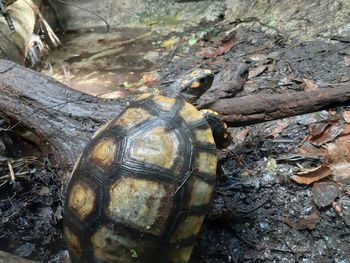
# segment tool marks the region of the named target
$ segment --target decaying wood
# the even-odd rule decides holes
[[[28,260],[8,253],[0,250],[0,263],[35,263],[35,261]]]
[[[56,81],[51,78],[43,76],[36,72],[18,65],[10,61],[4,60],[0,60],[0,114],[11,121],[11,125],[16,125],[18,120],[23,125],[30,128],[37,135],[46,141],[52,148],[61,165],[65,164],[70,166],[79,154],[91,136],[94,130],[103,123],[115,116],[125,106],[125,102],[113,100],[106,100],[79,93]]]
[[[249,125],[268,121],[288,117],[314,112],[339,106],[350,105],[350,85],[343,85],[335,88],[323,88],[315,91],[295,92],[290,92],[282,94],[251,95],[238,98],[224,99],[215,102],[210,105],[210,108],[221,113],[228,126],[235,127]]]
[[[103,123],[117,115],[126,105],[128,101],[102,99],[79,93],[50,78],[6,60],[0,60],[0,114],[11,122],[15,126],[19,123],[29,128],[37,135],[50,145],[56,158],[60,161],[63,170],[70,167],[90,138],[93,132]],[[218,111],[223,115],[229,126],[240,126],[317,111],[335,106],[346,105],[350,99],[350,85],[337,88],[325,88],[318,91],[314,91],[262,96],[255,95],[231,99],[223,99],[211,104],[211,108]]]

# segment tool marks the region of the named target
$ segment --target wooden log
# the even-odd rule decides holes
[[[125,105],[126,101],[116,100],[110,100],[98,98],[80,93],[50,78],[6,60],[0,60],[0,114],[11,121],[11,125],[17,125],[18,120],[20,124],[29,128],[37,135],[50,145],[56,158],[60,163],[62,168],[71,166],[95,130],[101,125],[118,114]]]
[[[335,88],[328,87],[313,91],[297,92],[290,92],[282,94],[251,95],[238,98],[224,99],[215,102],[210,105],[210,108],[222,114],[225,121],[230,127],[235,127],[249,125],[289,117],[314,112],[340,106],[350,105],[350,85],[343,85]]]

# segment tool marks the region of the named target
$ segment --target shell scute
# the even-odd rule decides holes
[[[92,147],[90,152],[88,156],[88,160],[87,161],[94,165],[95,165],[104,170],[108,169],[113,163],[115,159],[116,154],[118,147],[118,143],[114,140],[110,138],[104,138],[100,140]]]
[[[80,181],[78,181],[72,186],[71,190],[68,195],[68,207],[73,211],[74,211],[81,221],[85,219],[94,209],[95,205],[96,194],[92,188],[87,183]]]
[[[142,135],[138,134],[130,138],[130,156],[135,160],[159,166],[166,169],[170,169],[174,165],[175,160],[179,153],[178,145],[179,143],[179,139],[176,133],[168,131],[166,131],[164,127],[155,127],[151,129],[144,131]]]
[[[126,177],[122,177],[112,184],[109,191],[110,199],[107,209],[108,216],[113,219],[126,225],[129,225],[144,232],[149,232],[155,235],[159,235],[163,234],[169,214],[173,206],[172,198],[171,196],[172,188],[162,183],[148,180]]]

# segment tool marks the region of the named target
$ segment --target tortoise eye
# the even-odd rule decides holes
[[[192,88],[196,89],[201,87],[202,85],[203,84],[199,81],[194,81],[193,83],[192,81],[191,88]]]
[[[196,80],[192,82],[191,87],[192,88],[200,88],[204,86],[208,83],[208,79],[205,77],[201,78],[199,78]]]

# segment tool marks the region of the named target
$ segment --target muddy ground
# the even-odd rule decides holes
[[[210,214],[207,218],[193,255],[192,262],[350,262],[350,201],[346,183],[341,183],[330,177],[320,178],[310,185],[298,184],[292,177],[302,168],[318,167],[323,159],[317,155],[304,155],[299,150],[308,140],[312,124],[327,123],[336,117],[344,125],[343,114],[348,108],[342,107],[331,111],[305,115],[246,127],[230,128],[234,142],[227,149],[222,151],[217,183]],[[82,91],[81,76],[90,76],[93,82],[100,71],[111,78],[103,77],[103,83],[95,88],[91,85],[85,91],[95,95],[106,92],[121,91],[116,96],[124,96],[124,92],[134,94],[146,89],[143,85],[164,87],[183,73],[198,66],[210,68],[217,72],[213,87],[225,87],[231,90],[230,96],[241,96],[249,94],[270,94],[318,88],[331,84],[342,85],[350,80],[349,66],[350,46],[347,40],[342,39],[330,41],[322,39],[301,43],[296,39],[286,39],[277,32],[265,33],[258,27],[243,26],[233,31],[233,25],[223,22],[215,25],[205,24],[181,33],[174,32],[167,36],[147,35],[141,40],[142,32],[127,35],[125,41],[139,51],[130,48],[107,50],[104,56],[94,57],[93,69],[89,74],[87,66],[89,57],[98,55],[87,49],[69,53],[69,48],[75,41],[66,40],[68,44],[49,56],[40,70]],[[65,180],[59,177],[59,168],[51,165],[45,156],[26,149],[33,147],[16,136],[0,131],[1,136],[0,205],[0,249],[23,257],[41,262],[69,262],[62,234],[62,202]],[[249,76],[243,90],[230,82],[237,69],[249,67]],[[105,33],[96,44],[103,45],[116,38]],[[12,167],[16,175],[15,180],[9,179],[10,169],[6,158],[12,158]],[[153,76],[152,81],[140,83],[145,73]],[[316,183],[323,183],[324,189],[317,191]],[[110,59],[106,62],[109,53],[115,56],[116,60]],[[118,69],[127,65],[129,73]],[[328,142],[334,142],[338,136],[333,136]],[[63,37],[77,40],[75,35]],[[107,71],[104,63],[112,64]],[[6,128],[6,123],[2,122],[2,128]]]

